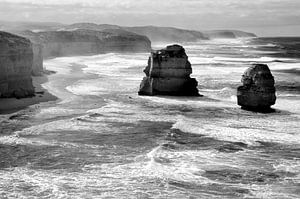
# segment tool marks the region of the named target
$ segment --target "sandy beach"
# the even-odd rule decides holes
[[[33,97],[24,98],[20,99],[12,98],[1,98],[0,101],[0,114],[6,114],[13,113],[30,106],[39,104],[40,103],[57,100],[57,97],[48,92],[43,86],[48,80],[48,75],[44,75],[42,76],[36,77],[32,77],[33,81],[33,84],[35,88],[35,96]]]
[[[65,100],[69,101],[74,95],[65,89],[66,87],[77,81],[81,79],[87,79],[92,78],[97,76],[95,75],[90,75],[82,72],[82,68],[86,66],[79,65],[74,63],[70,65],[66,68],[67,67],[60,67],[58,66],[54,68],[57,71],[53,72],[47,72],[42,76],[38,76],[32,77],[33,84],[35,88],[35,96],[26,98],[19,99],[13,98],[0,98],[0,114],[10,114],[15,113],[21,110],[26,112],[26,108],[31,108],[36,109],[40,107],[38,106],[45,105],[51,103],[58,103]],[[64,71],[69,70],[66,72]]]

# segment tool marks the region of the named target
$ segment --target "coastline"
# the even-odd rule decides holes
[[[49,81],[47,73],[42,76],[34,76],[33,75],[32,80],[35,90],[35,96],[26,98],[19,99],[13,98],[0,98],[0,115],[5,114],[10,114],[24,109],[30,106],[45,102],[54,101],[56,101],[58,98],[52,94],[46,89],[43,86],[43,84]]]
[[[97,78],[98,75],[84,73],[82,69],[87,66],[79,64],[73,63],[65,67],[62,67],[58,65],[50,66],[45,69],[43,76],[32,76],[32,80],[35,90],[35,96],[31,97],[18,99],[14,98],[0,98],[0,115],[12,114],[22,110],[26,110],[26,108],[36,105],[38,109],[38,104],[49,102],[63,103],[72,99],[76,96],[65,88],[71,85],[75,82],[80,80]],[[57,58],[53,58],[44,60],[44,65],[47,65],[48,61],[51,61]],[[54,71],[54,73],[51,72]]]

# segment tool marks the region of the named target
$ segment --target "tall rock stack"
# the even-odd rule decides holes
[[[268,66],[264,64],[255,64],[247,69],[243,75],[242,80],[243,86],[238,87],[237,97],[238,103],[242,108],[255,111],[264,112],[270,110],[270,107],[275,104],[276,98],[275,91],[276,91],[274,86],[275,82],[270,70]]]
[[[34,95],[34,89],[31,76],[33,61],[33,55],[32,44],[28,39],[8,33],[0,31],[0,97],[13,97],[20,98]]]
[[[148,61],[148,65],[144,71],[146,75],[142,81],[140,86],[139,95],[161,95],[184,96],[199,96],[197,88],[198,82],[193,78],[189,78],[192,71],[191,65],[183,47],[178,45],[172,45],[168,46],[164,49],[153,52],[151,54]]]

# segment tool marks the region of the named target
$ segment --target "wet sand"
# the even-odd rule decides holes
[[[33,97],[19,99],[13,98],[0,98],[0,115],[6,114],[10,114],[15,113],[21,110],[26,111],[25,109],[30,107],[33,108],[39,108],[40,103],[44,103],[56,101],[58,103],[64,101],[70,101],[75,95],[66,90],[66,87],[79,80],[86,79],[91,79],[98,76],[84,73],[83,74],[82,70],[85,66],[73,63],[73,64],[69,66],[70,70],[68,73],[63,72],[64,68],[62,67],[60,71],[60,67],[54,68],[58,70],[53,74],[50,74],[37,77],[32,77],[33,81],[33,84],[35,88],[35,96]]]
[[[16,112],[30,106],[44,102],[53,101],[57,100],[57,97],[48,92],[42,85],[48,81],[48,77],[47,75],[43,75],[43,76],[36,77],[32,77],[33,81],[33,84],[35,88],[35,96],[33,97],[24,98],[20,99],[12,98],[1,98],[0,101],[0,114],[8,114]]]

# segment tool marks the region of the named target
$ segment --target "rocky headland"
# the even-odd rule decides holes
[[[19,30],[30,30],[34,32],[62,31],[73,31],[82,29],[87,30],[101,31],[110,32],[120,32],[139,35],[143,35],[148,37],[152,42],[195,42],[200,40],[219,39],[232,39],[239,38],[256,37],[256,35],[252,33],[236,30],[218,30],[202,31],[183,29],[171,27],[145,26],[140,26],[130,27],[122,26],[107,24],[83,23],[77,23],[69,25],[60,24],[54,23],[47,23],[43,24],[39,23],[27,24],[22,23],[18,26],[15,26],[7,24],[2,25],[2,29],[6,29],[12,31]]]
[[[275,84],[274,78],[268,66],[264,64],[255,64],[247,69],[243,75],[241,80],[243,84],[242,86],[238,87],[237,92],[237,96],[238,104],[244,109],[260,112],[266,112],[271,111],[270,107],[275,104],[276,98],[275,92],[275,88],[274,84]]]
[[[87,55],[104,53],[115,52],[150,52],[151,48],[151,42],[147,37],[124,31],[111,29],[111,30],[100,31],[96,30],[80,29],[73,30],[50,31],[39,32],[25,31],[17,32],[18,34],[23,36],[29,39],[34,43],[42,46],[42,52],[43,58],[57,57],[66,56]],[[41,51],[36,51],[39,53]]]
[[[245,38],[251,38],[258,37],[255,34],[247,32],[236,30],[213,30],[211,31],[205,31],[203,32],[204,36],[208,37],[210,39],[228,39]]]
[[[140,86],[139,95],[160,95],[183,96],[199,96],[197,87],[198,83],[194,78],[189,78],[192,71],[191,65],[183,47],[179,45],[172,45],[168,46],[164,49],[152,52],[150,58],[149,56],[148,65],[144,71],[146,75],[142,81]]]
[[[145,35],[153,42],[195,42],[200,40],[219,39],[217,38],[223,39],[227,39],[228,38],[232,39],[244,37],[256,37],[256,34],[241,31],[231,30],[224,30],[200,31],[181,29],[170,27],[161,27],[149,26],[145,26],[143,27],[123,27],[127,30],[138,34]]]
[[[200,40],[219,39],[232,39],[237,38],[256,37],[255,34],[237,30],[222,30],[200,31],[182,29],[171,27],[144,26],[128,27],[106,24],[81,23],[72,24],[61,28],[61,30],[68,30],[85,29],[102,31],[108,29],[113,30],[111,29],[122,31],[120,30],[126,31],[140,35],[144,35],[148,37],[152,42],[195,42]]]
[[[43,54],[44,58],[53,57],[67,56],[96,54],[114,52],[149,52],[151,49],[151,42],[147,37],[135,34],[130,34],[126,32],[114,31],[100,31],[80,29],[79,30],[69,31],[56,31],[40,32],[35,34],[40,38],[40,42],[43,46]]]
[[[34,89],[31,76],[33,63],[33,50],[31,42],[27,39],[22,37],[5,32],[0,32],[0,93],[0,97],[6,97],[4,98],[12,97],[21,98],[35,95],[34,94]]]

